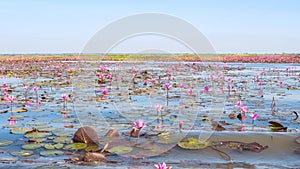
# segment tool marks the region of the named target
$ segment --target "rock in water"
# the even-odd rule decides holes
[[[77,142],[91,144],[98,144],[99,142],[99,138],[97,133],[92,127],[86,126],[82,126],[84,127],[81,127],[75,132],[73,140],[75,142]]]
[[[83,157],[83,161],[88,162],[103,161],[107,160],[106,159],[104,155],[99,153],[88,153]]]

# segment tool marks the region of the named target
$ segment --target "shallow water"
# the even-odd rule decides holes
[[[0,167],[46,168],[51,166],[60,168],[64,166],[68,168],[88,168],[93,165],[102,168],[110,168],[114,167],[123,168],[152,168],[153,164],[159,162],[166,162],[174,168],[237,168],[264,168],[299,167],[299,155],[294,152],[300,145],[295,141],[299,134],[299,121],[291,111],[299,112],[299,90],[300,86],[298,80],[300,65],[278,64],[199,63],[181,62],[137,62],[87,62],[81,65],[82,71],[78,71],[74,74],[68,74],[63,71],[63,75],[59,77],[45,71],[35,78],[29,77],[17,79],[2,77],[0,83],[6,82],[13,90],[11,94],[19,96],[13,105],[13,110],[25,107],[29,110],[26,112],[10,114],[9,110],[10,104],[6,102],[1,102],[1,109],[9,112],[0,114],[1,140],[14,140],[13,144],[1,147],[0,159],[3,163]],[[196,150],[185,150],[175,145],[181,140],[170,144],[163,144],[157,143],[157,136],[141,137],[138,144],[136,144],[137,139],[122,135],[120,141],[134,147],[132,152],[119,156],[107,156],[109,160],[114,162],[91,164],[73,164],[65,163],[65,160],[84,153],[84,151],[72,151],[74,155],[62,155],[47,157],[38,154],[46,148],[33,149],[34,155],[27,157],[12,155],[16,151],[21,151],[23,145],[28,144],[28,139],[22,134],[10,134],[10,130],[16,128],[35,128],[52,132],[42,143],[53,143],[53,138],[63,135],[72,138],[74,132],[81,126],[89,125],[96,129],[100,138],[99,146],[103,147],[108,139],[104,136],[109,129],[117,129],[121,134],[130,132],[133,123],[142,118],[148,126],[142,132],[150,135],[167,132],[176,134],[180,134],[178,125],[180,121],[184,121],[181,136],[195,135],[209,141],[225,141],[256,142],[268,148],[259,153],[248,151],[241,151],[224,148],[219,148],[230,155],[232,160],[228,161],[211,148]],[[24,105],[24,85],[39,86],[39,98],[44,97],[43,104],[38,106],[35,102],[35,93],[31,90],[28,94],[29,99],[33,102],[31,106]],[[106,79],[106,83],[97,83],[96,71],[100,65],[107,65],[106,71],[112,72],[113,77],[112,81]],[[235,104],[240,99],[248,108],[247,119],[241,122],[238,118],[231,119],[227,116],[231,113],[239,114],[240,110]],[[273,132],[269,126],[272,119],[287,127],[287,132]],[[60,113],[63,108],[63,101],[60,96],[64,93],[72,94],[68,104],[69,114]],[[219,123],[225,130],[216,132],[212,125],[213,121]],[[154,107],[159,103],[165,108],[162,112],[163,120]],[[173,85],[168,92],[169,97],[167,100],[164,84],[168,82]],[[11,124],[6,120],[13,115],[19,117],[15,124]],[[250,113],[257,113],[260,117],[252,123]],[[276,102],[275,111],[272,115],[271,107],[273,96]],[[155,152],[148,151],[149,142],[153,148]],[[107,89],[108,95],[102,95],[102,89]],[[185,88],[179,89],[178,84],[185,84]],[[209,92],[204,91],[204,86],[209,86]],[[193,95],[188,94],[188,89],[193,89]],[[150,78],[156,78],[156,83],[150,82]],[[229,84],[233,87],[230,91],[226,88]],[[259,86],[257,82],[263,82],[264,86]],[[71,84],[63,85],[68,79]],[[232,78],[233,81],[228,82],[227,78]],[[74,61],[69,66],[74,68]],[[264,71],[266,75],[259,75]],[[137,74],[133,81],[133,74]],[[145,86],[144,79],[148,80]],[[223,87],[224,93],[219,89]],[[167,73],[171,75],[169,80]],[[290,71],[285,70],[292,67]],[[72,128],[65,127],[72,125]],[[140,73],[146,71],[144,75]],[[282,81],[282,86],[278,83]],[[121,144],[118,139],[117,144]]]

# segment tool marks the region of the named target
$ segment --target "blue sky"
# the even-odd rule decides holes
[[[299,20],[300,16],[300,1],[296,0],[191,0],[187,1],[179,0],[131,0],[113,0],[107,1],[97,0],[67,0],[63,1],[59,0],[2,0],[0,3],[0,53],[80,53],[88,41],[99,30],[109,24],[121,18],[135,14],[143,13],[147,12],[168,14],[182,19],[190,23],[203,33],[214,47],[217,53],[291,53],[295,52],[299,53],[300,31],[300,24]],[[180,46],[172,45],[165,45],[171,43],[170,40],[166,40],[158,37],[141,37],[134,39],[130,39],[117,47],[114,52],[133,52],[145,50],[151,47],[150,43],[159,44],[163,50],[172,50],[171,47],[178,49],[178,52],[185,52]],[[138,45],[141,41],[148,44],[139,48],[133,48],[134,45]],[[159,48],[155,46],[152,48]]]

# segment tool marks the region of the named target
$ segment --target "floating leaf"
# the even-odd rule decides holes
[[[40,143],[46,141],[46,138],[30,138],[28,141],[28,142],[33,143]]]
[[[60,149],[63,148],[64,144],[60,143],[56,143],[58,144],[54,144],[54,146],[56,149]]]
[[[53,156],[62,155],[65,153],[63,151],[59,150],[43,150],[45,151],[40,151],[40,155],[43,156]]]
[[[88,153],[83,157],[83,161],[88,162],[101,161],[105,161],[106,159],[104,155],[100,153]]]
[[[78,142],[90,144],[98,144],[99,142],[99,138],[97,132],[92,128],[88,126],[83,126],[85,127],[81,127],[75,132],[73,140],[74,142]]]
[[[41,131],[37,129],[32,129],[34,130],[28,131],[24,134],[25,137],[34,138],[42,138],[47,136],[52,135],[49,131]]]
[[[41,145],[39,144],[25,144],[27,145],[23,145],[22,148],[26,150],[32,150],[36,149],[41,148]]]
[[[18,161],[18,158],[12,157],[0,157],[0,161],[1,163],[10,162],[14,162]]]
[[[121,155],[126,154],[132,151],[133,150],[132,147],[124,146],[117,146],[110,148],[108,151],[112,153],[117,153],[115,154]]]
[[[95,152],[99,150],[99,146],[93,145],[92,146],[88,146],[85,150],[87,152]]]
[[[10,140],[0,140],[0,148],[2,146],[6,146],[11,144],[14,142]]]
[[[31,122],[26,122],[25,125],[34,126],[44,126],[50,123],[48,122],[41,122],[33,121],[29,121]]]
[[[35,152],[28,150],[22,150],[20,151],[13,152],[9,153],[15,156],[24,157],[29,157],[35,154],[33,153]]]
[[[177,143],[176,144],[181,141],[184,137],[184,136],[177,133],[178,134],[163,133],[161,134],[159,134],[158,137],[159,138],[156,142],[158,143],[167,144]]]
[[[87,145],[86,143],[74,143],[66,145],[64,149],[67,150],[79,150],[84,149],[88,146]]]
[[[25,108],[21,108],[21,109],[12,110],[13,113],[19,113],[25,112],[29,111]]]
[[[54,145],[53,145],[49,143],[44,145],[43,146],[43,147],[49,150],[54,150],[55,149]]]
[[[27,132],[33,130],[30,128],[14,128],[10,130],[10,133],[13,134],[23,134]]]
[[[203,149],[211,145],[212,144],[208,141],[202,140],[201,138],[194,136],[190,136],[192,137],[187,137],[182,140],[178,143],[178,146],[184,149]]]
[[[59,136],[61,137],[57,137],[54,139],[52,140],[56,143],[64,143],[68,144],[73,143],[72,138],[63,136]]]
[[[59,129],[61,130],[57,130],[53,131],[53,134],[57,136],[73,136],[74,132],[75,131],[66,131],[63,129]]]

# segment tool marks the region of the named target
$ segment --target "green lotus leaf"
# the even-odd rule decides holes
[[[79,150],[84,149],[88,146],[87,145],[86,143],[74,143],[66,145],[64,149],[67,150]]]
[[[43,150],[45,151],[40,151],[40,155],[43,156],[53,156],[62,155],[65,153],[63,151],[59,150]]]
[[[158,137],[159,138],[156,142],[158,143],[167,144],[177,143],[181,141],[184,137],[183,135],[178,134],[162,133],[163,134],[159,134]]]
[[[14,162],[18,161],[18,158],[12,157],[0,157],[0,162]]]
[[[208,141],[202,140],[201,138],[194,136],[190,136],[192,137],[187,137],[182,140],[178,143],[178,146],[184,149],[203,149],[209,146],[210,146],[211,143]]]
[[[41,145],[39,144],[26,144],[22,146],[23,149],[28,150],[32,150],[36,149],[41,148]]]
[[[64,143],[68,144],[73,143],[73,142],[72,138],[63,136],[59,136],[61,137],[57,137],[52,140],[56,143]]]
[[[10,133],[13,134],[23,134],[27,132],[33,130],[30,128],[14,128],[10,130]]]
[[[84,150],[87,152],[95,152],[99,150],[99,146],[95,145],[91,145],[93,146],[89,146]]]
[[[63,148],[64,144],[60,143],[56,143],[58,144],[54,144],[54,146],[56,149],[60,149]]]
[[[13,143],[13,141],[9,140],[0,140],[0,146],[5,146],[9,145]]]
[[[25,137],[30,138],[42,138],[48,136],[53,134],[51,132],[43,131],[33,131],[31,132],[30,130],[28,133],[27,131],[24,135]]]
[[[44,126],[50,123],[48,122],[43,122],[33,121],[29,121],[31,122],[26,122],[25,125],[34,126]]]
[[[43,147],[49,150],[54,150],[55,148],[56,147],[52,144],[48,143],[48,144],[43,145]]]
[[[22,151],[17,151],[9,153],[15,156],[22,157],[29,157],[35,154],[33,153],[35,152],[28,150],[20,150]]]
[[[70,136],[74,136],[72,135],[76,132],[74,131],[66,131],[62,129],[63,130],[57,130],[53,131],[53,134],[57,136],[67,136],[65,137]]]
[[[22,109],[12,110],[13,113],[21,113],[29,111],[25,108],[20,108]]]
[[[132,147],[124,146],[117,146],[110,148],[108,151],[112,153],[117,153],[115,154],[121,155],[126,154],[132,151],[133,150]]]

